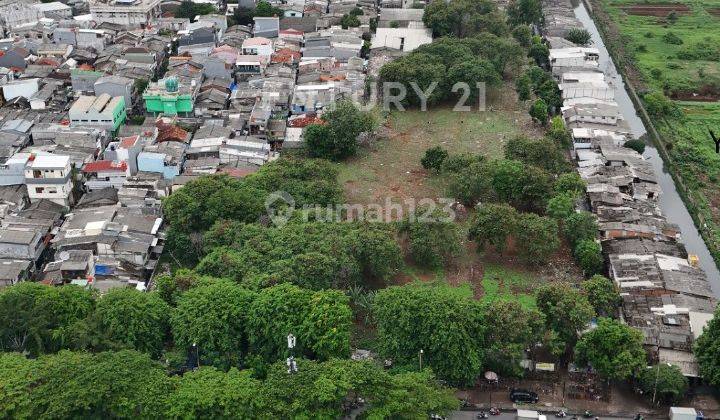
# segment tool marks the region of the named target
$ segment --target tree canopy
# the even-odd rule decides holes
[[[546,324],[548,328],[556,332],[560,338],[565,342],[567,346],[573,346],[577,339],[578,332],[584,329],[594,315],[594,311],[584,294],[567,283],[559,282],[553,282],[541,286],[537,291],[536,296],[538,309],[545,315]]]
[[[404,366],[418,366],[420,351],[423,350],[423,366],[431,367],[440,378],[455,384],[471,384],[481,372],[484,360],[484,329],[480,304],[468,296],[462,295],[449,286],[439,285],[410,284],[403,286],[394,286],[378,291],[373,303],[373,312],[377,325],[378,345],[382,354],[392,359],[395,365]]]
[[[162,366],[144,354],[127,350],[119,352],[86,353],[65,351],[35,359],[28,359],[17,353],[0,353],[0,416],[10,418],[233,418],[245,419],[266,418],[337,418],[347,413],[343,409],[360,397],[366,402],[366,414],[371,418],[424,418],[431,414],[444,414],[459,407],[451,389],[440,386],[430,371],[391,374],[375,363],[340,360],[321,362],[298,359],[298,374],[288,374],[284,362],[272,364],[264,377],[257,377],[255,371],[231,369],[225,373],[212,367],[203,367],[180,376],[169,377]]]
[[[310,156],[334,160],[342,160],[355,155],[357,151],[357,137],[364,132],[370,132],[375,128],[376,122],[374,116],[368,112],[360,111],[351,101],[344,100],[336,102],[334,109],[325,112],[322,117],[324,124],[314,124],[307,127],[304,137]]]
[[[695,357],[697,358],[701,373],[704,379],[715,386],[720,386],[720,306],[718,306],[715,311],[713,319],[706,325],[700,337],[696,340],[694,349]]]
[[[600,376],[612,380],[625,380],[635,375],[646,366],[646,353],[642,346],[643,337],[641,332],[629,326],[618,321],[606,318],[599,318],[597,327],[585,333],[578,342],[575,348],[575,360],[582,365],[591,365]]]
[[[648,366],[641,369],[638,378],[640,386],[646,396],[656,395],[657,401],[669,404],[679,401],[684,397],[688,389],[688,380],[684,375],[678,366],[662,363],[654,366]]]

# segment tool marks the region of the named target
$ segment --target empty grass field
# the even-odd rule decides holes
[[[502,157],[504,143],[513,137],[523,133],[540,136],[540,131],[531,122],[524,104],[517,102],[514,90],[509,84],[494,100],[490,98],[486,111],[456,112],[449,106],[433,107],[424,112],[418,110],[392,111],[387,120],[388,138],[377,141],[371,150],[362,150],[357,158],[338,164],[340,183],[344,186],[348,200],[353,203],[384,203],[387,198],[399,203],[407,199],[438,198],[443,196],[444,189],[437,177],[429,178],[419,162],[428,147],[441,146],[453,154],[462,153],[475,153],[493,157]]]

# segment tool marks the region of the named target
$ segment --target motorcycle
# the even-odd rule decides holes
[[[563,418],[567,416],[567,413],[563,410],[559,410],[555,415],[555,417],[559,418]]]
[[[583,415],[584,418],[591,418],[593,417],[592,413],[588,410],[586,410]]]
[[[492,415],[500,415],[500,410],[498,408],[494,407],[492,407],[491,409],[490,407],[489,413]]]
[[[483,411],[481,411],[476,415],[476,419],[487,419],[489,417],[487,413]]]

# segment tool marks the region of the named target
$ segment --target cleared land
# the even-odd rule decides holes
[[[390,198],[395,202],[402,202],[407,199],[438,198],[443,196],[444,190],[438,179],[426,177],[427,173],[420,164],[420,160],[426,150],[434,146],[442,146],[452,154],[463,153],[475,153],[493,157],[502,157],[504,142],[522,133],[532,136],[541,135],[539,129],[532,124],[524,105],[517,102],[514,90],[509,84],[501,94],[496,94],[494,98],[489,98],[486,111],[454,112],[451,106],[430,107],[426,113],[418,110],[393,111],[387,120],[388,136],[374,144],[373,150],[364,152],[347,162],[339,164],[339,181],[344,187],[349,203],[385,203],[386,198]]]
[[[669,2],[614,0],[593,0],[607,16],[599,22],[605,26],[606,41],[621,57],[621,61],[637,90],[651,89],[665,92],[684,112],[684,118],[659,118],[654,121],[669,151],[673,166],[689,190],[689,209],[698,213],[703,221],[700,228],[716,261],[720,261],[720,191],[717,186],[720,179],[720,155],[715,153],[715,146],[708,132],[711,128],[717,135],[720,131],[720,34],[720,2],[716,0]],[[668,42],[668,38],[673,36],[681,41]]]

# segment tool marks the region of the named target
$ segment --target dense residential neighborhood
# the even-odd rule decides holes
[[[706,224],[701,226],[668,142],[657,134],[660,108],[681,118],[683,112],[659,91],[636,91],[614,46],[605,47],[606,26],[595,27],[594,0],[378,0],[0,0],[0,418],[486,418],[490,416],[537,419],[549,416],[694,419],[720,418],[720,278]],[[669,8],[668,26],[690,18]]]

